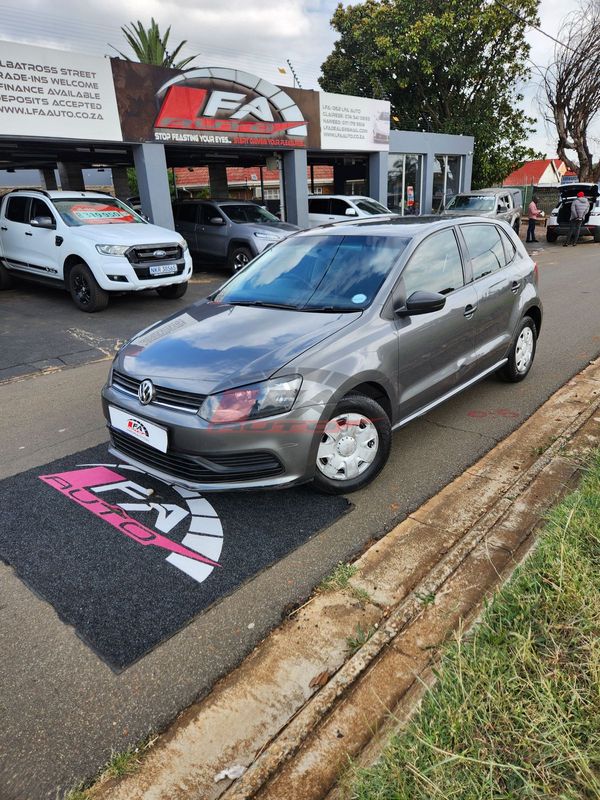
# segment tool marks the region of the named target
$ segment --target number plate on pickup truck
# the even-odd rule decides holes
[[[175,264],[164,264],[162,265],[151,265],[149,268],[149,274],[152,276],[156,276],[168,274],[176,274],[179,267]]]

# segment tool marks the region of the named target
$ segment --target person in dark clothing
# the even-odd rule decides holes
[[[585,192],[581,191],[577,193],[577,198],[572,201],[571,208],[569,232],[563,246],[568,246],[568,244],[576,245],[578,241],[582,224],[585,217],[590,209],[590,204],[585,198]]]

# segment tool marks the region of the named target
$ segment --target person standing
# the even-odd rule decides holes
[[[580,231],[583,221],[590,209],[589,203],[585,198],[585,193],[581,190],[573,201],[571,205],[569,232],[563,246],[567,246],[571,243],[574,247],[578,242]]]
[[[539,242],[535,237],[535,232],[536,220],[544,213],[539,210],[537,204],[539,200],[538,196],[533,196],[528,208],[528,225],[526,237],[526,242]]]

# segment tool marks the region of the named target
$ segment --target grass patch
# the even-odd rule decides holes
[[[420,711],[406,729],[393,736],[378,763],[369,769],[353,768],[343,796],[349,800],[514,800],[525,798],[576,800],[600,797],[600,454],[597,455],[579,489],[553,510],[535,551],[489,604],[480,623],[465,642],[459,635],[443,656],[436,685],[425,695]]]
[[[335,568],[332,573],[321,582],[318,587],[319,591],[329,592],[339,590],[343,590],[349,588],[349,581],[358,571],[356,565],[340,562]]]
[[[357,624],[354,635],[347,638],[346,643],[352,655],[356,652],[372,637],[376,630],[375,626],[365,629],[359,624]]]

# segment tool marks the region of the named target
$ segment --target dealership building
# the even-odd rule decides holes
[[[287,220],[304,227],[308,224],[308,194],[367,194],[401,214],[423,214],[438,210],[454,193],[470,189],[473,137],[390,130],[390,107],[387,101],[279,86],[250,73],[227,67],[195,67],[184,72],[113,58],[102,58],[8,42],[0,42],[0,188],[31,184],[32,169],[44,188],[60,188],[75,190],[85,189],[84,174],[110,170],[115,193],[123,199],[131,194],[126,171],[135,166],[141,208],[154,223],[172,228],[172,178],[185,198],[199,189],[213,197],[239,196],[231,176],[245,176],[245,195],[272,207],[275,202]]]

